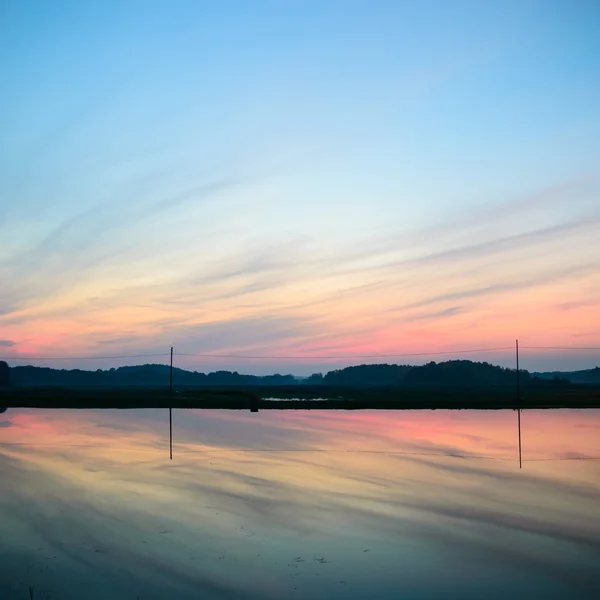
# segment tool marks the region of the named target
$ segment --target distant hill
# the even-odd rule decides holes
[[[468,360],[454,360],[438,363],[432,362],[419,367],[415,367],[406,373],[404,380],[405,385],[433,385],[454,386],[461,385],[484,386],[515,385],[516,377],[516,370],[501,367],[485,362],[475,362]],[[520,383],[525,384],[529,383],[531,378],[529,372],[525,370],[520,370]]]
[[[222,370],[209,373],[190,371],[178,368],[173,368],[173,382],[176,387],[228,386],[233,387],[262,386],[324,385],[330,387],[374,387],[481,386],[511,386],[516,384],[516,371],[487,363],[467,360],[453,360],[438,363],[431,362],[421,366],[382,364],[352,366],[330,371],[325,374],[317,373],[305,378],[297,378],[290,374],[282,375],[257,376]],[[4,362],[0,367],[0,386],[87,387],[167,387],[169,383],[169,367],[161,364],[151,364],[113,368],[106,370],[56,369],[32,366],[19,366],[10,368]],[[574,383],[586,384],[600,383],[600,367],[588,370],[569,372],[530,373],[524,369],[519,372],[521,385],[550,385]]]
[[[77,369],[68,370],[31,366],[19,366],[10,368],[11,385],[19,386],[102,387],[125,387],[136,386],[161,387],[169,385],[169,366],[157,364],[147,364],[139,366],[128,366],[103,370],[90,371]],[[294,385],[298,383],[294,375],[272,375],[263,377],[239,374],[238,372],[218,371],[207,374],[173,367],[173,384],[179,386],[205,386]]]
[[[560,379],[567,380],[572,383],[585,384],[596,384],[600,383],[600,367],[596,367],[592,369],[567,372],[557,371],[549,372],[533,373],[534,376],[544,380],[551,380]]]
[[[493,365],[486,362],[476,362],[468,360],[454,360],[439,363],[431,362],[422,366],[380,364],[376,365],[359,365],[329,372],[323,378],[324,385],[347,386],[428,386],[475,386],[514,385],[516,380],[516,371]],[[525,384],[531,381],[530,374],[524,370],[520,370],[521,383]]]
[[[364,365],[352,366],[341,369],[328,372],[322,379],[322,384],[333,386],[347,386],[351,387],[364,386],[389,386],[391,387],[403,385],[405,377],[414,367],[407,365],[375,364],[373,365]],[[314,374],[311,378],[315,378]]]

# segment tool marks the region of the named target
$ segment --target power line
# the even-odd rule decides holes
[[[14,360],[18,361],[27,360],[88,360],[111,359],[117,359],[151,357],[168,356],[168,353],[156,353],[152,354],[144,354],[112,356],[88,356],[66,357],[62,356],[44,357],[16,356],[10,356],[0,357],[0,360]]]
[[[363,359],[374,358],[407,357],[441,355],[498,351],[513,350],[512,346],[501,347],[465,350],[443,351],[410,353],[392,354],[351,355],[329,355],[307,356],[273,355],[269,356],[220,354],[206,353],[175,353],[176,356],[191,356],[220,358],[243,359],[291,359],[298,360],[333,359],[352,359],[359,358]]]
[[[570,347],[548,346],[521,346],[521,349],[528,349],[551,350],[574,350],[579,351],[581,350],[600,351],[600,347]]]
[[[311,356],[301,355],[254,355],[232,354],[200,353],[187,353],[173,352],[175,356],[232,359],[279,360],[310,360],[333,359],[339,360],[389,358],[454,355],[461,354],[470,354],[513,350],[512,346],[424,352],[371,354],[357,355],[353,354],[339,355],[315,355]],[[122,355],[100,356],[0,356],[0,360],[25,361],[25,360],[38,361],[90,360],[112,360],[169,356],[168,352],[162,353],[151,353]],[[551,351],[555,350],[568,351],[600,351],[600,347],[525,346],[520,346],[521,349],[532,350],[546,350]]]

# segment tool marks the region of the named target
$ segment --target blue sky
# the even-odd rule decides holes
[[[178,2],[4,2],[0,8],[0,71],[4,85],[0,103],[0,338],[12,356],[122,354],[177,345],[186,351],[283,355],[412,351],[501,345],[523,336],[533,345],[599,346],[600,256],[597,241],[600,230],[600,5],[594,2]],[[576,365],[597,364],[598,356],[577,355]]]

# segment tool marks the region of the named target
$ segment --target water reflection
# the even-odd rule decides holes
[[[524,471],[518,468],[516,417],[512,411],[296,412],[173,411],[174,461],[169,460],[169,411],[41,411],[12,409],[0,416],[0,599],[26,598],[29,584],[35,586],[35,598],[361,598],[592,598],[600,581],[600,461],[586,459],[600,455],[600,411],[528,411],[523,414]]]

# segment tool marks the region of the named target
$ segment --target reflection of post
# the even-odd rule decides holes
[[[519,343],[516,339],[516,364],[517,386],[517,402],[518,424],[518,434],[519,456],[519,463],[521,469],[522,467],[522,455],[521,432],[521,408],[520,385],[520,380],[519,357]]]
[[[520,405],[520,379],[519,356],[519,343],[517,339],[516,342],[516,372],[517,394],[517,401]]]
[[[519,408],[517,409],[518,413],[518,427],[519,449],[519,463],[521,469],[522,467],[522,458],[521,437],[521,409]]]

